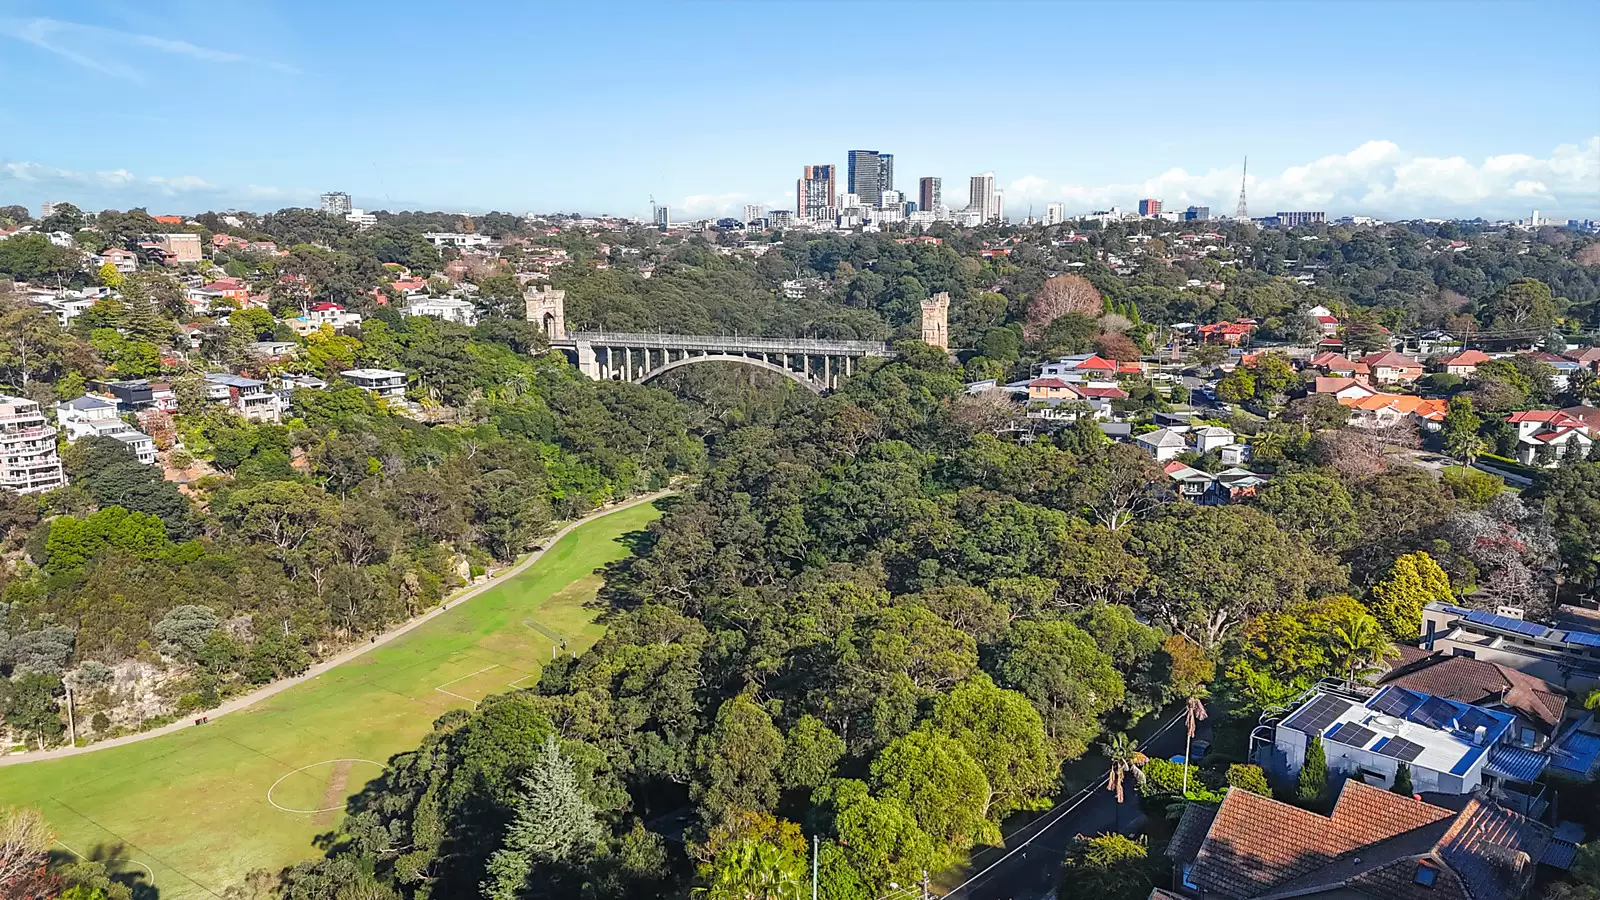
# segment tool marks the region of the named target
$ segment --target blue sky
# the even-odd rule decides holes
[[[68,200],[89,207],[146,205],[152,212],[310,205],[321,190],[346,190],[365,208],[561,210],[647,215],[651,195],[685,215],[731,212],[747,201],[792,209],[794,180],[803,164],[838,163],[856,146],[896,153],[897,188],[912,190],[918,175],[942,176],[948,205],[964,204],[967,176],[993,170],[1013,218],[1056,200],[1075,212],[1152,197],[1232,211],[1242,155],[1250,155],[1252,213],[1288,208],[1380,215],[1600,216],[1600,18],[1593,3],[1157,3],[581,3],[99,2],[0,0],[0,203]]]

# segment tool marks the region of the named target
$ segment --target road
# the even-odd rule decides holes
[[[1140,815],[1136,790],[1127,787],[1121,810],[1103,778],[1008,836],[1006,855],[997,865],[994,852],[979,860],[983,866],[991,866],[945,896],[962,900],[1038,900],[1051,897],[1062,860],[1077,834],[1093,835],[1119,830],[1129,832]],[[1185,733],[1181,714],[1163,723],[1154,736],[1141,743],[1141,749],[1152,757],[1168,758],[1184,753]],[[1209,724],[1201,722],[1196,739],[1209,740]]]
[[[273,682],[248,694],[230,700],[214,709],[199,713],[210,720],[247,708],[384,645],[430,620],[519,574],[541,558],[545,549],[552,546],[574,529],[597,518],[645,503],[649,503],[676,492],[669,489],[630,499],[622,503],[601,507],[587,516],[569,523],[544,541],[542,546],[511,566],[499,571],[484,581],[460,590],[432,609],[372,638],[369,642],[357,644],[330,658],[314,665],[300,675]],[[191,716],[158,728],[82,746],[0,755],[0,767],[85,754],[150,739],[195,726]]]

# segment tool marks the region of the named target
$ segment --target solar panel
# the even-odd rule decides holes
[[[1370,729],[1358,724],[1350,722],[1341,723],[1328,733],[1327,739],[1334,742],[1360,748],[1363,747],[1375,737],[1376,733]]]
[[[1410,716],[1412,720],[1436,729],[1446,729],[1456,717],[1456,707],[1447,701],[1437,697],[1430,697]]]
[[[1415,760],[1423,750],[1422,746],[1402,738],[1395,737],[1389,739],[1379,747],[1375,747],[1374,751],[1381,755],[1391,757],[1407,763]]]
[[[1298,711],[1283,723],[1287,727],[1293,728],[1309,735],[1320,735],[1324,729],[1347,711],[1353,704],[1331,696],[1323,695]]]
[[[1418,696],[1402,688],[1392,687],[1385,690],[1369,704],[1369,708],[1386,715],[1401,717],[1414,705]]]
[[[1571,644],[1589,647],[1600,647],[1600,635],[1587,632],[1575,631],[1566,632],[1565,642]]]
[[[1460,716],[1457,723],[1461,730],[1469,733],[1474,732],[1480,726],[1488,727],[1496,724],[1496,720],[1491,716],[1481,710],[1470,708]]]
[[[1532,637],[1543,637],[1548,630],[1546,626],[1521,620],[1475,610],[1466,614],[1464,618],[1471,622]]]

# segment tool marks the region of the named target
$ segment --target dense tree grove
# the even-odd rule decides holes
[[[1099,443],[1069,450],[1073,436],[1018,446],[976,432],[962,413],[961,374],[944,355],[907,343],[896,360],[873,367],[807,411],[725,433],[698,488],[651,528],[648,547],[607,571],[608,634],[588,653],[550,665],[535,688],[492,700],[472,715],[454,714],[355,806],[348,837],[326,860],[290,872],[286,897],[312,897],[331,870],[367,871],[407,896],[443,896],[494,877],[523,802],[517,783],[551,734],[581,777],[585,799],[606,830],[584,862],[533,863],[510,896],[679,890],[789,877],[807,854],[791,828],[821,836],[820,875],[832,897],[866,896],[959,861],[972,846],[994,841],[1005,814],[1049,805],[1063,765],[1152,712],[1202,692],[1217,660],[1215,692],[1242,717],[1292,696],[1320,677],[1357,677],[1385,656],[1410,604],[1467,591],[1492,565],[1442,554],[1440,538],[1482,512],[1430,477],[1402,468],[1348,476],[1322,464],[1312,441],[1280,458],[1275,489],[1240,507],[1198,507],[1158,495],[1109,526],[1092,503],[1111,473],[1146,465]],[[1140,854],[1123,846],[1085,849],[1068,867],[1119,867]],[[643,849],[670,862],[649,874],[627,867]],[[684,856],[656,828],[687,828]],[[1197,781],[1190,797],[1217,799],[1235,775],[1213,789]],[[1259,772],[1239,771],[1240,783],[1265,791]],[[1306,803],[1320,800],[1320,786],[1304,785]]]

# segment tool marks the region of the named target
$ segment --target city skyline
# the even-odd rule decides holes
[[[714,51],[764,40],[817,7],[788,3],[716,8],[635,5],[602,23],[568,10],[490,6],[470,22],[420,22],[409,3],[377,21],[351,10],[291,2],[224,8],[173,5],[139,16],[112,5],[21,0],[0,17],[0,76],[31,87],[0,100],[0,202],[68,201],[91,207],[147,206],[153,212],[315,206],[324,191],[348,191],[356,208],[569,211],[648,217],[650,195],[685,218],[738,214],[748,205],[794,210],[796,175],[803,165],[834,165],[841,195],[851,149],[872,148],[894,156],[895,187],[908,200],[924,176],[952,185],[946,206],[957,206],[971,176],[992,170],[1011,219],[1061,202],[1068,216],[1156,197],[1169,209],[1197,205],[1232,210],[1244,155],[1251,155],[1249,194],[1255,211],[1318,209],[1336,215],[1518,217],[1535,208],[1557,218],[1600,214],[1600,97],[1584,64],[1600,28],[1580,3],[1505,7],[1463,4],[1445,21],[1432,4],[1351,5],[1352,14],[1329,19],[1317,5],[1215,4],[1203,8],[944,4],[932,16],[894,17],[891,31],[918,54],[868,56],[845,72],[797,62],[777,81],[663,59],[659,49],[679,40]],[[1156,66],[1060,67],[1068,27],[1114,49],[1118,40],[1200,50]],[[963,16],[1018,27],[997,70],[952,65],[944,47]],[[1496,60],[1534,53],[1534,78],[1495,78]],[[1289,46],[1318,66],[1268,66],[1266,51]],[[435,65],[419,68],[401,63],[401,49],[427,50]],[[867,79],[878,85],[874,104],[853,105],[854,91]],[[324,33],[351,35],[350,48],[330,53]],[[158,88],[177,105],[132,102]],[[820,114],[798,122],[791,113],[806,103]],[[1160,109],[1132,130],[1130,112]],[[1256,48],[1246,55],[1220,51],[1234,41]],[[81,140],[89,124],[111,139]],[[526,65],[530,34],[539,65]]]

